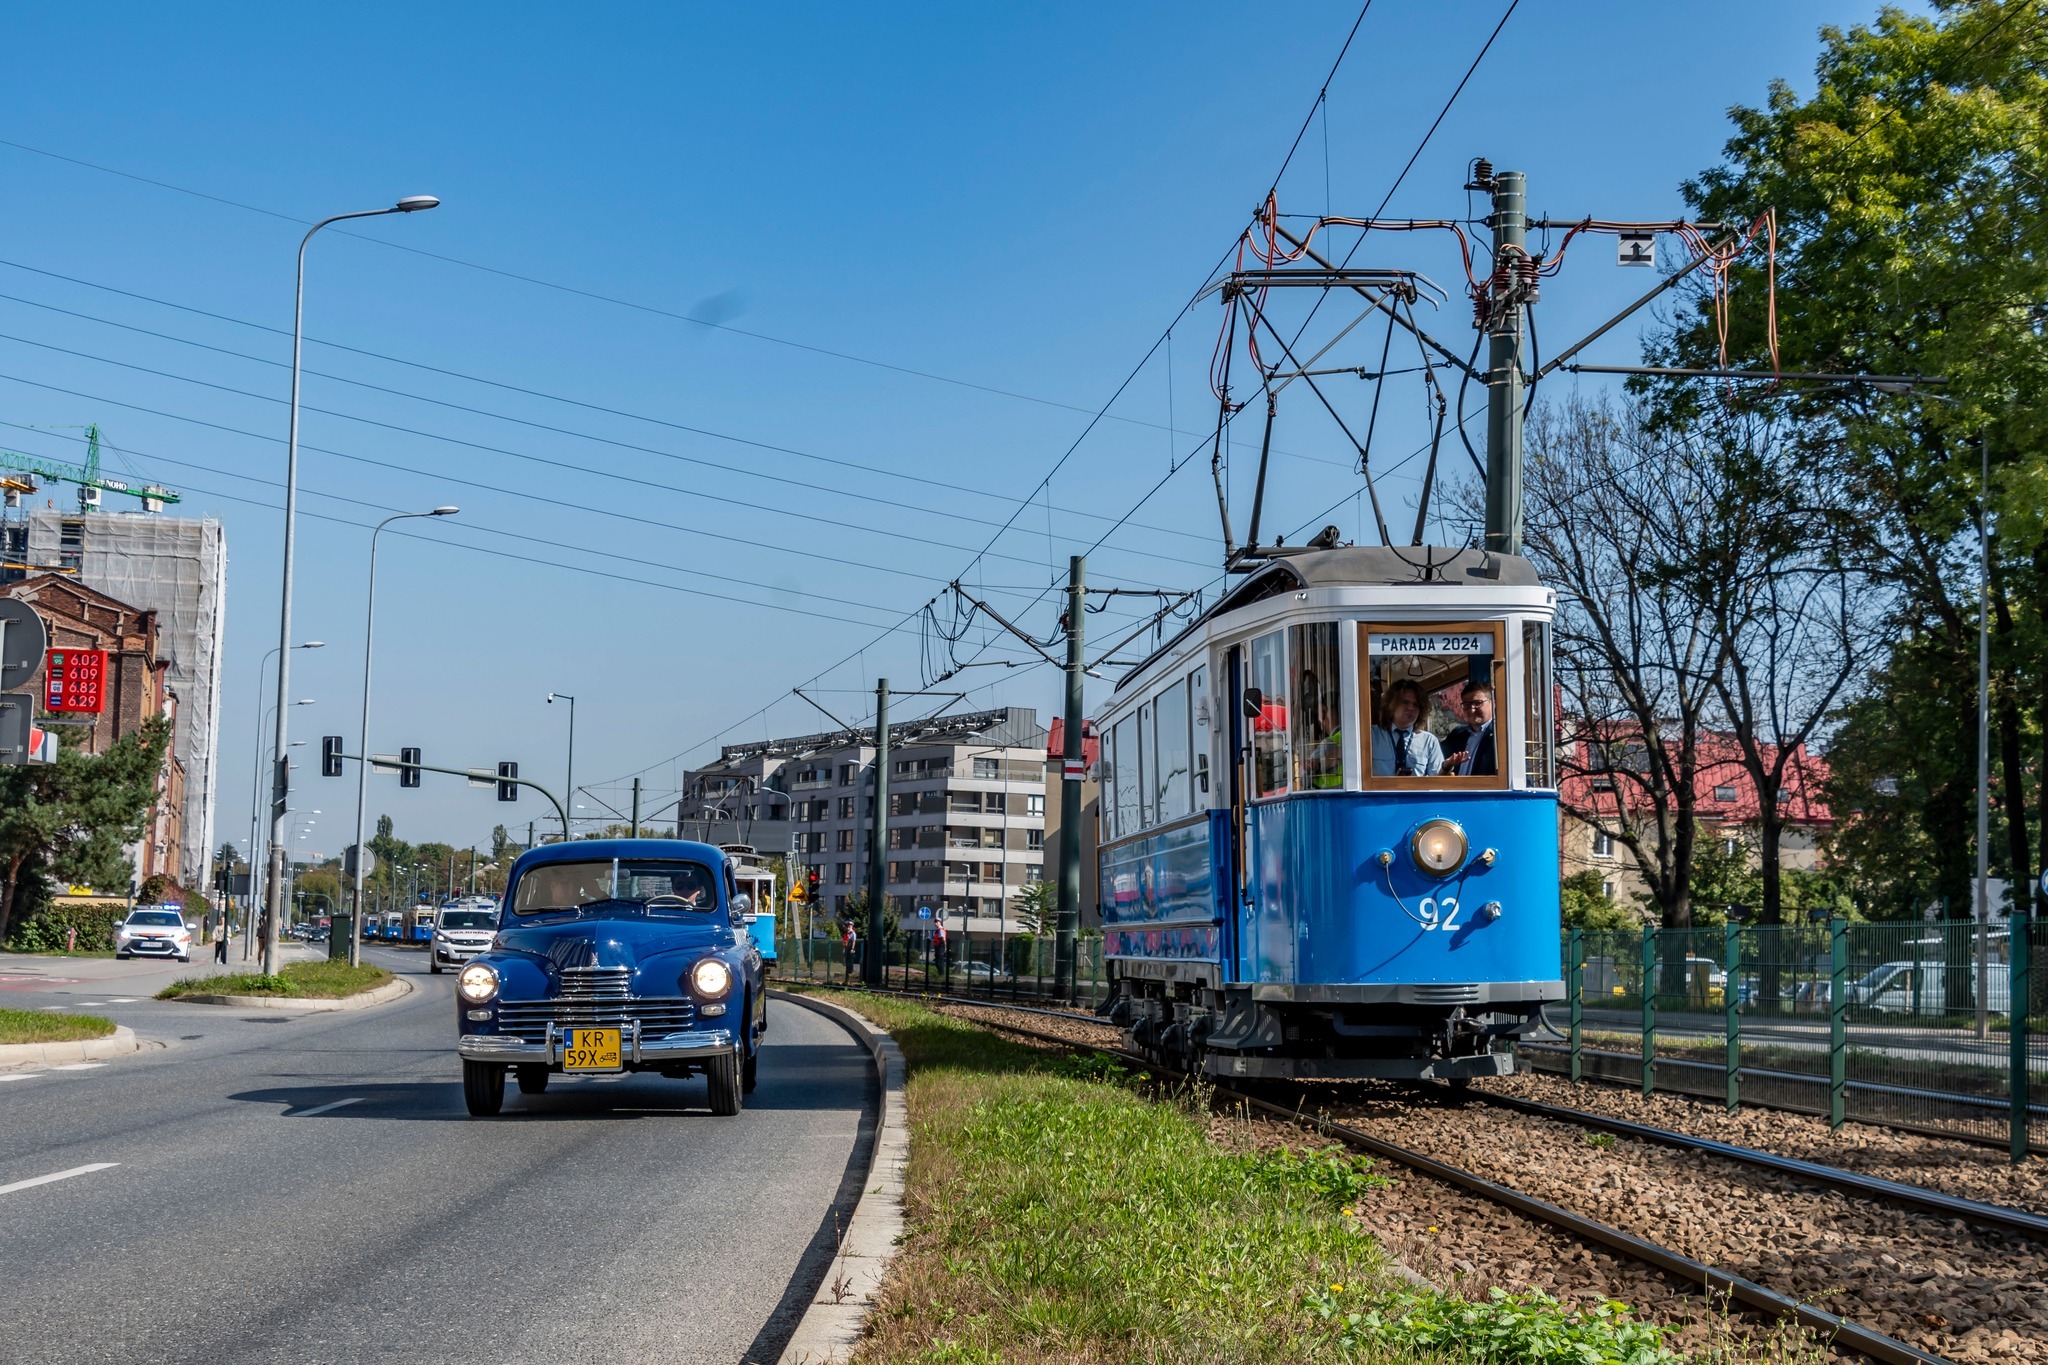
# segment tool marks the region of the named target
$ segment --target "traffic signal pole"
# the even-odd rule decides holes
[[[887,678],[880,678],[876,690],[876,754],[873,765],[874,788],[870,854],[867,871],[868,922],[866,951],[863,956],[863,981],[869,987],[879,987],[883,977],[882,941],[886,895],[886,843],[890,744],[888,710],[889,687]]]
[[[1067,614],[1068,646],[1066,659],[1062,781],[1060,792],[1060,856],[1055,943],[1055,994],[1062,999],[1071,999],[1075,981],[1075,952],[1079,926],[1081,890],[1080,859],[1083,781],[1085,774],[1083,678],[1084,674],[1085,556],[1071,556]]]

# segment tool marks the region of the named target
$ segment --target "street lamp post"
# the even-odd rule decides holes
[[[348,960],[352,966],[361,963],[361,921],[365,869],[364,830],[369,747],[368,730],[370,717],[377,551],[379,538],[383,529],[398,519],[437,518],[456,514],[459,509],[451,504],[420,512],[393,514],[376,525],[371,538],[366,606],[365,649],[360,738],[362,759],[358,761],[358,788],[356,808],[355,853],[353,880],[353,913],[351,920]]]
[[[297,255],[294,330],[282,562],[275,752],[271,811],[272,845],[270,852],[272,883],[266,890],[266,904],[272,909],[265,919],[262,971],[268,976],[276,971],[279,909],[278,892],[285,852],[283,840],[289,790],[289,772],[287,764],[289,671],[298,459],[298,447],[303,331],[303,290],[306,250],[316,232],[338,221],[397,213],[407,214],[437,207],[440,200],[431,196],[410,196],[387,208],[334,215],[315,223],[303,237]]]
[[[260,843],[260,863],[256,860],[257,854],[252,852],[252,889],[251,908],[259,908],[258,896],[267,904],[271,879],[269,873],[270,850],[275,841],[275,829],[267,837],[262,835],[256,803],[260,793],[252,789],[252,847]],[[260,741],[262,730],[269,726],[279,707],[274,704],[263,708],[258,729],[259,742],[256,764],[259,773],[264,760],[276,758],[275,750],[264,751]],[[245,934],[244,961],[248,960],[254,939],[254,919],[250,931]],[[292,704],[302,706],[316,704],[315,699],[300,699]]]
[[[265,755],[262,734],[270,708],[261,705],[269,663],[280,652],[274,646],[263,658],[259,666],[258,710],[259,720],[252,751],[251,829],[247,858],[251,886],[244,899],[244,961],[250,957],[254,922],[249,912],[261,890],[264,879],[262,873],[267,859],[261,846],[260,825],[261,772]],[[323,647],[323,641],[308,641],[292,647],[299,649],[315,649]]]
[[[569,717],[567,755],[564,796],[565,802],[571,811],[575,808],[573,775],[575,696],[552,691],[547,698],[549,705],[560,699],[568,703]],[[573,831],[565,825],[565,840],[573,837]]]

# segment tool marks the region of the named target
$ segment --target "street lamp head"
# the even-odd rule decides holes
[[[437,208],[441,202],[437,197],[424,195],[403,197],[395,204],[395,210],[404,213],[410,213]]]
[[[300,699],[293,704],[302,706],[315,704],[315,699]]]
[[[300,644],[296,647],[302,649],[315,649],[324,647],[324,641],[308,641]]]
[[[458,506],[449,505],[435,508],[428,515],[438,517],[451,516],[457,514],[460,510]]]

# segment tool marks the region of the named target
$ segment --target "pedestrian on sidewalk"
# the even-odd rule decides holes
[[[859,939],[858,933],[850,920],[845,926],[843,934],[845,981],[850,983]]]
[[[214,961],[218,964],[226,964],[228,959],[229,922],[227,916],[223,913],[218,934],[216,936],[214,946]]]

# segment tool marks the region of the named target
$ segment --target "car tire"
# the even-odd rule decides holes
[[[463,1062],[463,1089],[467,1110],[473,1116],[485,1117],[499,1115],[503,1104],[506,1067],[502,1064],[472,1061],[465,1058]]]
[[[442,968],[438,961],[430,962],[430,970],[431,974],[441,974]]]
[[[531,1095],[543,1094],[547,1089],[550,1077],[549,1069],[540,1065],[521,1065],[516,1068],[517,1085],[520,1093]]]
[[[733,1116],[741,1113],[742,1097],[741,1067],[736,1054],[724,1054],[707,1062],[705,1071],[710,1110],[716,1116]]]
[[[742,1067],[741,1076],[741,1088],[743,1094],[752,1094],[757,1087],[758,1075],[758,1050],[747,1056]]]
[[[129,960],[131,954],[117,952],[116,957],[116,961],[122,961]]]

